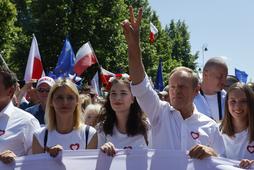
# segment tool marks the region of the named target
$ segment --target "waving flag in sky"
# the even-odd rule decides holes
[[[66,38],[64,44],[63,48],[59,57],[58,60],[57,64],[53,72],[56,77],[56,78],[61,77],[68,77],[70,73],[72,76],[74,73],[75,55],[73,51],[72,47],[68,39],[69,38]]]
[[[96,56],[92,47],[90,43],[91,42],[87,42],[79,49],[76,55],[76,59],[75,63],[74,68],[75,73],[79,76],[84,73],[87,69],[93,65],[98,63]]]
[[[235,76],[237,77],[240,82],[246,83],[247,81],[248,74],[244,71],[242,71],[238,69],[235,68]]]
[[[38,79],[45,75],[43,68],[43,67],[40,54],[39,51],[38,44],[35,35],[33,35],[33,37],[31,45],[30,50],[26,67],[24,79],[27,82],[31,80],[32,79]]]
[[[149,38],[151,45],[155,40],[155,34],[159,33],[158,32],[158,30],[155,26],[155,24],[154,26],[152,22],[150,22],[150,40]]]

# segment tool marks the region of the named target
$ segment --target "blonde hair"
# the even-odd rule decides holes
[[[91,97],[89,95],[85,94],[80,94],[80,100],[82,108],[83,109],[85,110],[88,105],[92,103]]]
[[[45,116],[45,120],[47,127],[49,131],[56,129],[56,123],[57,125],[56,119],[56,115],[55,110],[52,104],[52,100],[56,90],[62,87],[66,87],[68,88],[75,94],[78,101],[78,103],[75,109],[73,114],[74,114],[73,122],[74,126],[73,128],[76,129],[80,128],[82,124],[81,115],[81,104],[78,90],[76,86],[72,81],[68,79],[64,79],[60,78],[60,80],[59,78],[51,89],[48,95],[46,107]]]
[[[102,105],[97,103],[95,104],[91,104],[87,105],[87,106],[82,115],[82,118],[85,123],[85,121],[86,117],[89,112],[93,112],[97,113],[98,117],[99,117],[100,112]]]

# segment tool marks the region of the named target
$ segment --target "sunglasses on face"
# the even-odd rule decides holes
[[[49,93],[50,89],[44,89],[40,88],[39,87],[38,92],[42,93],[47,92],[45,93]]]

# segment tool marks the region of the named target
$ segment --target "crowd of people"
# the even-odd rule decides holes
[[[202,79],[191,68],[183,67],[178,67],[169,73],[168,84],[163,92],[157,92],[153,87],[144,68],[140,44],[139,30],[142,19],[142,9],[139,9],[137,18],[134,17],[133,7],[129,7],[130,19],[122,21],[122,27],[128,47],[129,76],[112,77],[109,81],[108,94],[104,99],[97,98],[93,91],[84,92],[79,90],[73,81],[67,78],[60,78],[56,80],[46,76],[39,79],[35,86],[33,79],[20,88],[15,74],[9,69],[1,65],[0,69],[0,160],[7,164],[13,162],[16,156],[22,156],[30,154],[47,153],[54,157],[62,150],[100,149],[112,157],[116,154],[116,149],[142,149],[146,148],[188,151],[190,157],[196,159],[203,159],[210,156],[218,156],[240,160],[240,168],[249,168],[254,162],[254,100],[253,83],[243,84],[232,76],[228,76],[228,68],[225,62],[220,58],[212,58],[207,61],[203,69]]]

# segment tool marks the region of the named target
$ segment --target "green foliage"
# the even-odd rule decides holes
[[[0,18],[0,51],[7,63],[9,63],[11,58],[12,52],[16,50],[15,45],[15,44],[18,39],[18,34],[20,33],[21,29],[15,25],[17,12],[16,11],[15,5],[9,0],[4,0],[0,1],[0,9],[1,13]]]
[[[176,59],[182,63],[182,65],[193,69],[195,70],[197,64],[195,62],[198,57],[197,53],[194,55],[191,54],[191,46],[189,41],[190,37],[188,30],[187,32],[187,27],[185,23],[186,22],[181,22],[179,19],[176,23],[172,20],[169,25],[165,29],[168,34],[169,37],[172,42],[172,52],[171,57],[174,59]]]
[[[167,82],[167,75],[174,67],[182,65],[193,68],[197,67],[195,61],[198,54],[191,55],[190,52],[189,34],[185,23],[179,21],[176,23],[172,21],[166,29],[162,28],[158,17],[149,5],[148,0],[108,0],[110,1],[101,0],[13,0],[17,8],[8,0],[4,0],[0,2],[0,10],[3,11],[0,22],[1,35],[0,48],[5,57],[12,59],[7,61],[18,74],[21,79],[24,73],[33,32],[37,39],[45,71],[51,71],[55,66],[63,45],[64,40],[67,36],[71,43],[75,53],[85,42],[90,41],[93,47],[99,62],[105,69],[117,73],[128,72],[127,51],[127,46],[122,32],[121,23],[123,20],[129,17],[128,6],[133,5],[136,14],[139,7],[143,6],[143,16],[142,25],[140,31],[143,60],[148,75],[155,79],[158,65],[160,57],[163,61],[163,74],[165,82]],[[152,44],[149,43],[150,21],[158,28],[159,32],[156,36],[156,41]]]

